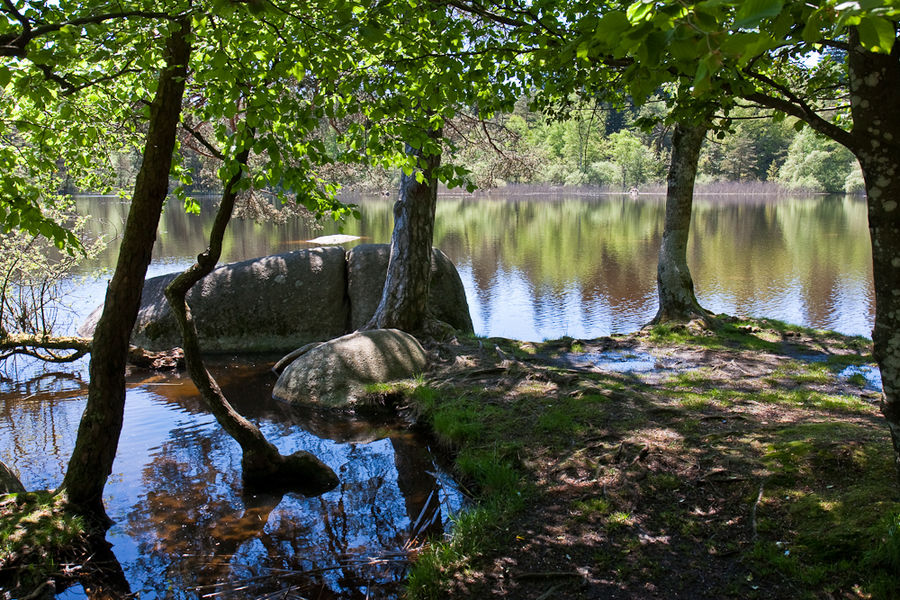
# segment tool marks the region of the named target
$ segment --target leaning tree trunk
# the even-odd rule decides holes
[[[242,448],[242,470],[244,482],[252,487],[285,490],[296,490],[308,495],[323,493],[337,485],[339,479],[331,469],[308,452],[300,451],[286,457],[281,455],[275,446],[267,441],[258,427],[234,410],[212,376],[204,366],[198,335],[190,309],[186,302],[186,294],[197,282],[213,270],[221,255],[223,237],[232,214],[236,196],[235,188],[243,175],[240,170],[226,183],[210,236],[208,248],[197,257],[197,262],[174,279],[165,289],[165,294],[181,330],[186,367],[192,380],[197,387],[207,407],[222,427]],[[246,165],[249,155],[249,148],[236,155],[238,165]]]
[[[881,408],[890,429],[898,478],[900,482],[900,112],[892,109],[900,95],[900,40],[890,55],[878,54],[863,51],[854,35],[850,40],[853,47],[849,55],[853,148],[862,169],[867,194],[868,218],[872,251],[876,310],[873,334],[874,355],[882,375],[883,391]]]
[[[166,41],[165,62],[150,109],[150,119],[141,168],[138,174],[115,271],[107,290],[103,311],[93,337],[88,400],[79,428],[76,443],[60,491],[66,494],[73,510],[102,525],[111,523],[103,508],[102,494],[114,460],[122,424],[125,398],[125,369],[131,332],[139,307],[144,279],[150,260],[162,206],[168,191],[168,182],[191,48],[188,41],[189,21],[184,20]]]
[[[429,291],[433,233],[438,183],[436,171],[440,163],[440,154],[424,156],[422,151],[407,147],[407,152],[417,158],[418,169],[409,175],[402,174],[399,197],[393,208],[394,224],[391,241],[391,249],[386,278],[381,299],[374,315],[362,329],[396,328],[409,332],[420,331],[427,324],[426,304]],[[440,137],[440,131],[431,131],[428,135],[434,139]],[[418,181],[416,171],[421,171],[422,181]]]
[[[706,124],[692,124],[678,123],[674,129],[672,153],[668,177],[665,219],[663,237],[659,253],[657,273],[659,308],[651,324],[666,322],[686,323],[698,318],[707,322],[711,314],[701,307],[696,298],[692,279],[687,262],[687,247],[691,220],[693,192],[700,151],[707,129]]]

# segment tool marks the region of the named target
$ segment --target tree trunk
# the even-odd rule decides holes
[[[876,307],[873,333],[874,355],[882,375],[883,391],[881,408],[890,429],[898,478],[900,482],[900,112],[892,108],[900,94],[900,42],[896,43],[890,56],[863,51],[854,35],[849,56],[853,147],[850,148],[858,158],[863,173],[867,195],[868,218],[873,259],[873,271]]]
[[[239,171],[226,184],[210,235],[209,247],[198,256],[196,263],[175,278],[166,288],[165,294],[181,331],[186,365],[189,375],[200,392],[207,407],[222,427],[242,448],[242,464],[243,482],[254,487],[287,490],[296,490],[308,495],[323,493],[339,484],[337,477],[331,469],[310,453],[301,451],[284,458],[272,444],[267,441],[258,427],[234,410],[203,362],[199,339],[190,309],[186,302],[186,294],[196,283],[214,269],[221,255],[222,241],[233,211],[236,195],[235,188],[243,175]],[[248,147],[236,156],[238,164],[246,165],[250,152]]]
[[[79,428],[76,444],[59,492],[66,493],[72,509],[100,525],[111,524],[102,504],[102,493],[114,461],[123,418],[125,395],[125,366],[128,354],[130,336],[139,307],[143,284],[150,260],[162,206],[168,191],[168,181],[190,54],[189,20],[182,20],[179,29],[172,32],[166,43],[165,66],[160,74],[157,90],[150,108],[150,119],[141,166],[137,179],[114,274],[108,286],[104,307],[93,337],[88,400]]]
[[[686,257],[691,220],[693,191],[700,151],[707,129],[707,125],[678,123],[674,129],[671,161],[667,179],[668,183],[663,238],[659,253],[657,277],[658,285],[659,308],[651,324],[670,322],[686,323],[699,318],[708,324],[710,313],[700,306],[695,296],[693,283]]]
[[[374,315],[362,329],[396,328],[409,332],[421,331],[426,325],[426,305],[429,290],[433,233],[438,183],[436,171],[440,163],[440,154],[424,156],[421,150],[415,150],[407,146],[407,152],[417,158],[419,168],[410,175],[402,174],[399,197],[393,208],[394,216],[390,258],[382,297]],[[440,138],[440,131],[433,131],[428,134],[433,139]],[[422,182],[417,181],[417,170],[421,172]]]

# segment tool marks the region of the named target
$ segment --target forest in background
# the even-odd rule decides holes
[[[670,159],[673,125],[662,123],[666,111],[663,100],[652,101],[640,107],[617,108],[605,103],[578,102],[562,119],[531,110],[527,98],[520,98],[514,111],[487,122],[461,113],[448,124],[449,136],[457,146],[454,162],[469,170],[471,182],[480,189],[490,189],[512,184],[542,184],[572,186],[597,186],[614,192],[663,185]],[[795,192],[863,194],[864,186],[858,163],[847,149],[788,118],[774,118],[770,112],[752,106],[734,109],[723,122],[723,130],[709,133],[701,154],[697,184],[705,188],[718,183],[773,184],[765,187],[754,186],[754,191],[790,190]],[[349,190],[383,192],[397,189],[401,173],[367,165],[335,162],[320,168],[320,176]],[[188,193],[220,192],[215,163],[201,146],[182,140],[182,162],[193,181],[187,188]],[[136,153],[111,156],[118,177],[112,188],[129,190],[140,165],[140,156]],[[335,156],[339,153],[338,138],[345,124],[322,122],[318,134]],[[69,186],[65,192],[81,192]]]

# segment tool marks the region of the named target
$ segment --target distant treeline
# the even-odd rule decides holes
[[[614,191],[663,191],[670,153],[672,127],[660,122],[665,107],[651,102],[639,108],[616,109],[611,106],[579,104],[567,111],[565,118],[551,117],[529,110],[527,99],[521,99],[514,112],[486,122],[465,115],[450,123],[456,148],[444,158],[467,167],[474,184],[483,189],[503,186],[509,183],[560,186],[599,186]],[[778,119],[756,108],[736,108],[717,131],[710,130],[702,152],[697,182],[699,189],[737,191],[733,184],[762,193],[778,190],[856,194],[864,192],[861,172],[854,157],[843,147],[820,136],[807,127],[797,129],[794,119]],[[320,170],[322,178],[359,191],[388,191],[397,188],[400,175],[362,164],[336,161]],[[182,145],[183,161],[192,174],[193,184],[187,188],[188,193],[216,192],[217,179],[206,158],[188,145]],[[114,187],[129,189],[139,166],[139,156],[114,156],[119,171]],[[323,125],[319,132],[337,155],[341,152],[333,125]]]

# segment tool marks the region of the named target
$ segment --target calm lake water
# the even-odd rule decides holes
[[[634,331],[651,319],[656,310],[656,261],[663,228],[664,200],[662,196],[591,195],[532,193],[517,191],[460,197],[446,196],[438,202],[434,241],[459,267],[477,334],[536,341],[564,336],[587,338]],[[864,199],[852,197],[777,198],[770,196],[700,196],[695,201],[689,259],[699,300],[709,310],[747,316],[763,316],[854,335],[870,336],[874,315],[870,248]],[[327,221],[319,231],[298,222],[275,226],[235,220],[224,246],[224,263],[311,246],[305,240],[338,232],[338,226]],[[211,210],[193,217],[172,206],[166,211],[154,255],[153,275],[176,270],[188,265],[204,246]],[[345,222],[342,232],[363,238],[359,243],[389,242],[392,228],[391,199],[357,199],[362,219]],[[102,231],[121,231],[128,205],[115,200],[83,200],[82,210],[91,212]],[[85,266],[87,273],[98,266],[113,268],[117,246],[114,241],[96,264]]]
[[[132,590],[144,598],[249,597],[392,598],[398,594],[405,570],[404,552],[421,529],[440,535],[464,498],[435,461],[426,441],[393,420],[342,419],[295,410],[271,399],[273,357],[220,357],[210,366],[237,408],[256,422],[285,453],[304,448],[322,458],[338,472],[342,484],[321,497],[244,497],[240,488],[238,448],[203,409],[195,389],[186,376],[134,372],[130,378],[124,429],[112,477],[106,489],[106,504],[116,523],[107,536]],[[502,194],[442,198],[437,207],[435,242],[457,264],[464,283],[477,334],[532,340],[569,336],[587,338],[639,329],[656,311],[655,271],[664,213],[664,198],[530,194],[519,190]],[[853,334],[870,335],[874,311],[865,202],[854,198],[773,199],[731,196],[696,200],[689,258],[701,304],[717,312],[768,317]],[[61,481],[85,402],[85,362],[61,370],[29,371],[27,376],[0,382],[0,459],[15,467],[29,489],[53,488]],[[311,246],[305,240],[338,232],[333,223],[316,230],[298,222],[280,225],[235,221],[225,244],[223,260],[232,261]],[[182,269],[203,249],[211,212],[189,217],[173,203],[163,217],[151,271],[153,275]],[[106,277],[95,272],[114,265],[117,240],[112,238],[107,251],[73,278],[71,331],[102,298]],[[361,243],[390,241],[391,199],[358,199],[362,220],[346,222],[342,232],[362,237]],[[128,206],[117,199],[79,199],[80,211],[91,215],[97,232],[121,231]],[[77,585],[59,597],[80,599],[85,594]]]

